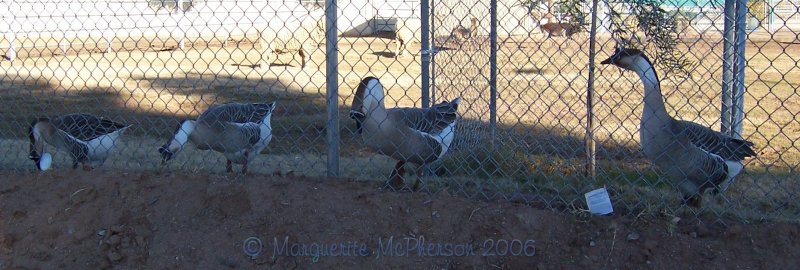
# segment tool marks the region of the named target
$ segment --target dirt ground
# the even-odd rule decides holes
[[[383,191],[376,184],[338,179],[315,179],[286,176],[208,176],[142,172],[123,172],[100,169],[90,172],[63,170],[40,173],[0,173],[0,268],[7,269],[302,269],[580,269],[790,269],[800,263],[799,225],[783,223],[767,223],[743,225],[703,225],[678,219],[628,216],[591,216],[542,210],[507,202],[479,202],[444,193],[432,194]],[[264,243],[261,252],[250,258],[242,247],[249,237],[257,237]],[[320,246],[328,251],[316,259],[312,256]],[[415,243],[424,242],[432,245],[433,249],[418,248]],[[248,245],[254,253],[259,245]]]

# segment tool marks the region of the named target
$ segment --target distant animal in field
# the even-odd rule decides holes
[[[409,19],[397,18],[395,26],[395,36],[394,41],[396,46],[394,52],[395,58],[403,57],[411,53],[408,47],[410,43],[416,40],[416,32],[414,27],[410,23]]]
[[[543,32],[548,33],[548,37],[559,36],[565,36],[569,38],[578,33],[582,32],[582,25],[575,23],[545,23],[540,26]]]
[[[212,150],[222,153],[226,158],[226,172],[233,172],[232,163],[242,164],[242,174],[246,174],[248,170],[248,163],[265,148],[272,138],[271,118],[276,103],[254,103],[250,104],[232,103],[211,106],[195,120],[184,120],[177,128],[172,139],[159,148],[163,165],[183,149],[187,143],[192,142],[199,150]]]
[[[72,169],[77,168],[79,163],[83,164],[83,170],[90,170],[94,167],[102,165],[115,147],[118,138],[130,125],[119,123],[89,114],[78,113],[64,115],[55,119],[41,118],[34,120],[31,124],[28,131],[30,142],[29,158],[34,161],[38,169],[44,171],[50,168],[53,156],[45,151],[45,142],[61,150],[66,151],[70,154],[73,160]]]
[[[459,98],[427,108],[394,108],[386,109],[384,104],[385,90],[378,79],[374,77],[365,77],[360,83],[356,91],[350,112],[350,117],[355,120],[358,133],[362,135],[364,142],[373,150],[381,154],[389,156],[397,160],[395,167],[390,176],[389,185],[401,190],[404,186],[403,176],[405,163],[410,162],[419,165],[417,173],[418,177],[411,188],[417,190],[423,166],[442,158],[452,144],[455,134],[455,126],[458,115],[457,109],[461,99]]]
[[[260,65],[267,67],[276,59],[278,54],[296,52],[300,59],[300,64],[301,68],[305,68],[312,49],[317,47],[324,41],[324,14],[322,10],[314,10],[300,16],[290,18],[284,21],[279,25],[273,24],[268,27],[258,31],[259,37],[259,42],[262,47],[262,60]]]
[[[477,43],[475,39],[477,33],[478,23],[478,19],[474,17],[470,18],[470,24],[471,22],[469,29],[461,25],[456,26],[451,32],[451,36],[457,43],[462,44],[466,42],[470,42],[474,47]]]

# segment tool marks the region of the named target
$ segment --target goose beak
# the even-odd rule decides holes
[[[606,65],[607,64],[611,64],[613,61],[614,56],[612,56],[607,59],[600,62],[600,64]]]
[[[38,159],[37,164],[37,168],[42,171],[45,171],[49,169],[52,163],[52,158],[51,154],[47,153],[43,153],[41,157]]]
[[[365,117],[365,114],[357,110],[351,110],[350,113],[350,118],[355,120],[356,124],[356,128],[357,134],[361,134],[362,132],[362,122]]]
[[[272,101],[274,102],[270,103],[270,113],[274,112],[274,111],[276,107],[276,102],[278,101]]]
[[[158,150],[162,157],[162,161],[161,164],[164,165],[172,158],[173,154],[167,147],[166,145],[161,147]]]

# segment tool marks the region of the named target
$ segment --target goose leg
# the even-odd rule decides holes
[[[398,38],[396,41],[395,58],[401,58],[404,56],[405,46],[406,45],[404,40]]]
[[[226,171],[227,173],[231,173],[233,172],[233,168],[231,160],[227,159],[226,162]]]
[[[242,173],[243,175],[247,174],[248,168],[249,158],[248,158],[250,153],[249,150],[245,150],[244,152],[244,156],[245,158],[244,163],[242,167]]]
[[[72,165],[72,169],[77,169],[79,164],[78,165],[78,161],[74,159]]]
[[[405,171],[404,167],[405,163],[405,161],[398,161],[395,166],[390,176],[390,180],[389,185],[396,189],[399,189],[403,187],[404,183],[402,176],[403,175]]]
[[[306,54],[303,48],[301,47],[298,52],[298,54],[301,58],[301,69],[306,67]]]

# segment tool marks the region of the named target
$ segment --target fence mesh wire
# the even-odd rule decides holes
[[[157,149],[171,138],[181,120],[196,118],[211,105],[232,102],[249,103],[278,101],[272,120],[273,141],[250,164],[250,174],[326,176],[326,148],[339,146],[340,177],[384,183],[389,177],[396,160],[371,150],[364,141],[387,138],[363,138],[348,115],[359,82],[366,76],[377,76],[386,89],[385,107],[422,107],[421,9],[418,1],[339,1],[337,15],[338,74],[325,74],[325,1],[39,1],[4,1],[2,17],[0,47],[6,57],[0,62],[1,170],[32,171],[36,169],[29,156],[28,128],[33,119],[82,112],[133,125],[120,139],[114,152],[102,167],[114,170],[184,171],[198,173],[225,173],[225,156],[189,147],[164,166]],[[798,117],[800,1],[747,1],[743,138],[755,143],[758,156],[745,161],[745,171],[725,194],[706,197],[706,205],[699,210],[683,206],[673,184],[642,155],[639,138],[643,93],[641,82],[634,74],[598,64],[594,86],[594,139],[596,143],[596,178],[587,176],[586,126],[589,116],[586,106],[590,51],[591,4],[573,1],[497,0],[497,75],[496,126],[491,126],[491,26],[489,1],[465,0],[430,1],[431,79],[431,105],[461,97],[455,140],[446,154],[427,169],[423,191],[446,190],[472,198],[515,201],[551,208],[584,210],[583,192],[607,186],[618,211],[671,215],[686,211],[696,216],[741,220],[793,220],[800,218],[796,170],[800,162],[800,121]],[[677,22],[677,53],[690,62],[686,74],[666,73],[660,80],[669,114],[719,130],[723,64],[723,4],[712,1],[666,1],[658,5]],[[596,61],[611,54],[620,41],[615,35],[619,27],[627,27],[645,48],[649,44],[629,3],[599,1]],[[338,78],[340,141],[326,142],[325,77]],[[54,150],[54,170],[70,169],[71,158],[68,152]]]

